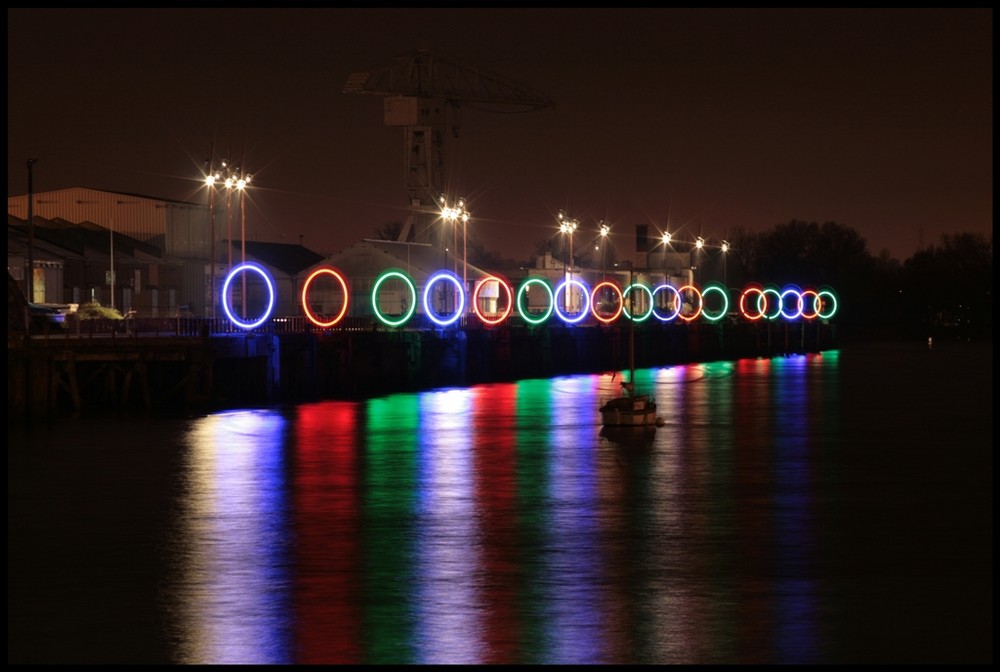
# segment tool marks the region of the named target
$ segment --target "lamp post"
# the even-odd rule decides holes
[[[115,309],[115,295],[117,282],[116,275],[114,251],[115,223],[114,222],[116,209],[113,208],[110,220],[110,263],[111,271],[110,275],[111,297],[111,308]],[[134,200],[116,200],[114,205],[119,206],[136,204],[140,201]],[[123,294],[122,308],[125,309],[124,300],[124,289]]]
[[[610,226],[602,220],[599,224],[599,234],[601,237],[602,272],[602,281],[606,273],[606,251],[607,237],[610,232]]]
[[[210,232],[211,236],[210,251],[210,316],[214,319],[216,315],[215,310],[215,273],[216,253],[215,214],[215,182],[221,178],[221,174],[212,167],[211,160],[205,160],[208,167],[204,180],[208,191],[210,218]]]
[[[225,175],[224,184],[227,190],[228,246],[229,250],[228,263],[230,272],[232,268],[232,193],[235,189],[239,194],[239,200],[241,223],[241,265],[246,263],[245,235],[245,225],[246,221],[245,210],[246,191],[252,179],[252,175],[243,172],[240,167],[230,168],[224,159],[222,166]],[[241,312],[242,318],[246,319],[247,290],[246,285],[246,273],[242,271],[241,276],[242,298],[241,302],[242,308]]]
[[[114,214],[112,213],[110,220],[110,229],[109,227],[110,238],[110,306],[113,311],[115,307],[115,286],[116,284],[114,258]]]
[[[697,279],[697,272],[700,265],[700,255],[705,243],[703,237],[697,236],[695,244],[696,252],[695,275],[695,279]]]
[[[446,195],[442,195],[438,198],[441,205],[440,217],[452,225],[454,245],[453,250],[453,262],[455,275],[457,276],[457,230],[458,222],[461,221],[463,226],[463,288],[467,286],[467,225],[471,215],[465,206],[465,199],[460,197],[454,206],[449,205]]]
[[[724,279],[723,283],[728,292],[727,275],[727,260],[728,252],[730,248],[730,243],[726,240],[722,240],[721,245],[721,251],[723,255],[723,275]]]
[[[663,246],[664,276],[664,284],[667,284],[668,280],[668,260],[667,256],[668,248],[672,238],[671,234],[667,231],[663,231],[661,238]]]
[[[573,252],[573,235],[580,223],[574,218],[568,217],[564,211],[560,210],[558,213],[558,218],[560,222],[560,231],[564,234],[569,234],[569,257],[567,267],[568,276],[566,286],[566,307],[568,313],[571,309],[570,290],[570,284],[572,280]]]
[[[663,252],[664,260],[664,280],[666,283],[668,271],[668,264],[667,257],[668,247],[672,239],[672,235],[666,231],[662,234],[661,238],[664,248]]]
[[[467,227],[470,217],[470,213],[464,208],[464,199],[460,199],[459,204],[461,211],[461,217],[463,224],[463,291],[467,291],[468,286],[467,281]]]
[[[246,250],[245,246],[246,238],[245,226],[246,220],[245,206],[246,194],[246,190],[251,180],[251,176],[241,174],[237,180],[236,187],[240,195],[241,230],[241,264],[246,264]],[[246,318],[246,308],[248,300],[246,282],[246,272],[241,272],[242,286],[242,316],[245,321]]]
[[[33,210],[33,166],[37,159],[27,159],[26,165],[27,169],[27,204],[28,238],[27,273],[26,284],[28,301],[34,303],[34,281],[33,283],[34,269],[33,255],[34,241]]]
[[[225,171],[225,176],[224,185],[227,191],[227,201],[226,205],[227,217],[227,246],[228,250],[227,259],[227,270],[232,271],[232,265],[232,190],[235,184],[235,180],[231,173],[231,169],[227,166],[227,162],[223,160],[222,166]]]

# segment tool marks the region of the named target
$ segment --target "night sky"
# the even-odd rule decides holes
[[[201,202],[200,170],[212,151],[238,162],[255,175],[246,225],[256,240],[303,244],[323,254],[333,253],[407,215],[401,129],[384,125],[381,98],[341,93],[349,76],[419,48],[429,48],[524,84],[553,99],[554,108],[516,115],[462,108],[460,133],[447,158],[450,193],[468,198],[475,235],[504,255],[521,261],[557,231],[556,212],[562,208],[581,221],[578,244],[586,244],[602,218],[613,224],[616,247],[627,251],[636,224],[648,224],[651,236],[667,227],[678,240],[727,238],[736,226],[760,232],[791,220],[840,223],[861,233],[874,256],[886,250],[900,261],[949,232],[992,233],[992,10],[531,9],[107,10],[8,9],[8,194],[27,192],[26,158],[34,158],[35,192],[80,186]]]

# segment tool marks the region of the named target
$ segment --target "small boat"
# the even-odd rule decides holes
[[[635,389],[634,340],[634,321],[629,319],[629,378],[621,382],[622,392],[620,396],[605,400],[599,408],[602,424],[606,427],[647,427],[654,428],[658,423],[656,402],[652,395],[637,393]],[[633,299],[630,294],[630,315],[635,315],[632,307]],[[630,284],[632,274],[630,269]]]
[[[622,381],[623,394],[605,401],[600,408],[601,418],[603,426],[624,427],[655,427],[657,423],[657,409],[655,399],[650,395],[635,393],[634,384],[630,381]]]

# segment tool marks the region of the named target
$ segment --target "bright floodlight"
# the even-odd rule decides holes
[[[704,239],[700,236],[696,238],[696,246],[699,250],[703,248],[705,243]]]
[[[723,240],[721,244],[721,251],[726,254],[729,250],[729,246],[730,248],[729,242],[725,240]]]
[[[662,241],[664,245],[669,245],[671,241],[672,237],[670,233],[665,231],[662,235]]]
[[[610,234],[608,233],[610,232],[610,228],[607,224],[601,223],[600,228],[600,234],[603,238]]]

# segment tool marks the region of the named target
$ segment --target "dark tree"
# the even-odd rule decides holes
[[[402,221],[395,221],[386,223],[376,228],[374,233],[374,237],[379,240],[389,240],[394,241],[398,240],[399,236],[402,232],[404,224]]]
[[[910,327],[925,330],[928,335],[949,333],[959,337],[992,337],[992,240],[980,234],[962,233],[942,236],[941,244],[918,252],[903,264],[902,278],[903,306]]]

